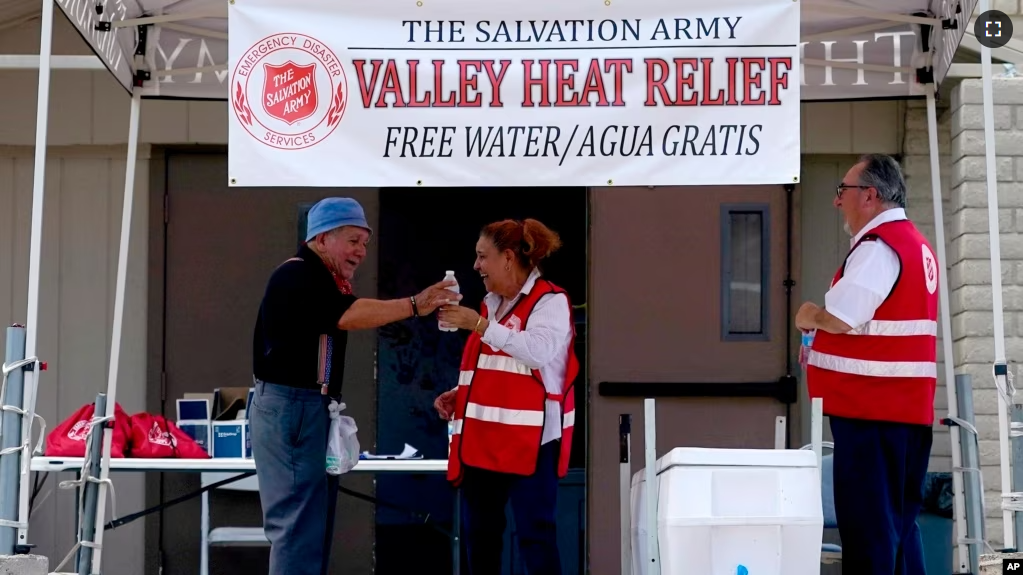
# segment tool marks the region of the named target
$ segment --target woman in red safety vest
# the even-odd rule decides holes
[[[571,305],[567,293],[541,276],[538,264],[561,245],[558,235],[536,219],[523,221],[505,220],[484,226],[477,244],[474,270],[479,272],[487,292],[479,311],[451,304],[439,309],[439,320],[471,332],[464,348],[457,386],[436,398],[435,407],[442,418],[453,422],[447,479],[461,488],[462,531],[470,574],[501,574],[502,540],[506,522],[505,507],[510,500],[520,549],[528,574],[562,574],[556,539],[555,515],[558,480],[567,473],[575,415],[573,385],[579,366],[574,351],[574,330]]]

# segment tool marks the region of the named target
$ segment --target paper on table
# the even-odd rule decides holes
[[[397,455],[369,454],[366,450],[360,455],[360,459],[369,460],[398,460],[423,459],[423,455],[418,450],[406,443],[401,453]]]

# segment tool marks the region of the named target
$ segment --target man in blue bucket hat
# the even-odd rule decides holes
[[[455,282],[439,282],[414,296],[391,300],[359,298],[352,293],[351,279],[366,255],[366,248],[372,233],[361,204],[350,198],[325,198],[308,212],[306,240],[297,253],[274,271],[268,281],[255,326],[253,344],[254,401],[249,411],[253,455],[257,474],[266,535],[271,544],[270,574],[326,574],[331,545],[339,476],[328,476],[325,469],[329,427],[328,404],[340,398],[348,330],[374,328],[415,316],[426,316],[450,299],[462,299],[445,288]]]

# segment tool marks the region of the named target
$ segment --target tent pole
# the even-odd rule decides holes
[[[948,283],[949,266],[947,258],[940,170],[935,85],[927,85],[926,97],[931,179],[935,228],[935,247],[941,273],[939,282],[940,320],[943,367],[943,376],[947,397],[948,414],[950,418],[958,418],[958,410],[954,371],[953,338],[951,332],[951,316]],[[960,430],[959,426],[952,425],[948,427],[950,433],[954,505],[954,515],[957,537],[957,555],[961,573],[968,573],[968,558],[965,502],[964,495]]]
[[[652,398],[645,398],[644,403],[645,415],[644,419],[645,435],[645,496],[647,537],[646,546],[647,553],[646,566],[641,574],[657,576],[662,574],[661,570],[658,527],[659,496],[656,466],[657,457],[656,444],[656,400]]]
[[[31,359],[37,357],[37,349],[39,318],[39,291],[41,271],[41,246],[42,242],[48,126],[48,117],[51,71],[50,60],[52,49],[53,16],[55,0],[42,0],[41,20],[35,144],[33,180],[33,200],[32,204],[27,302],[25,357]],[[29,451],[22,451],[21,456],[21,469],[19,489],[19,504],[17,545],[28,545],[29,498],[31,472],[30,461],[33,454]],[[31,434],[35,417],[38,382],[38,370],[29,370],[24,372],[23,389],[23,407],[27,412],[22,419],[22,441],[31,444]]]
[[[996,155],[994,129],[994,109],[992,79],[992,49],[982,44],[981,55],[984,133],[985,143],[986,178],[993,318],[994,354],[993,372],[997,393],[997,409],[999,428],[1000,491],[1003,496],[1012,492],[1009,431],[1009,406],[1012,402],[1007,390],[1007,365],[1004,336],[1003,296],[1001,277],[1000,237],[998,209]],[[1015,547],[1013,513],[1002,505],[1004,498],[1000,498],[1003,526],[1003,548],[1011,549]],[[979,7],[982,13],[989,11],[989,0],[979,0]]]
[[[120,239],[116,285],[112,337],[111,342],[105,416],[110,419],[114,416],[119,369],[119,358],[121,349],[127,272],[133,208],[135,176],[136,171],[141,103],[141,87],[135,87],[131,98],[129,130]],[[105,518],[105,501],[106,483],[109,476],[112,429],[105,426],[103,436],[103,443],[94,540],[97,546],[93,556],[92,574],[101,574],[102,543]]]

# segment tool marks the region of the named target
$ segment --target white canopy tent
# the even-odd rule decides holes
[[[228,3],[212,0],[43,0],[31,231],[28,300],[26,358],[36,358],[48,111],[51,71],[59,60],[50,58],[54,4],[62,10],[108,70],[131,95],[128,152],[105,415],[112,418],[117,392],[127,265],[141,98],[207,99],[228,101]],[[946,76],[978,0],[801,0],[801,89],[803,101],[869,99],[926,98],[927,107],[937,255],[943,270],[948,270],[940,183],[936,104],[937,89]],[[983,49],[985,81],[985,118],[988,164],[996,349],[996,362],[1005,365],[1001,296],[991,78],[990,50]],[[966,531],[959,428],[951,427],[956,530],[961,571],[966,569]],[[944,276],[940,287],[942,340],[949,415],[957,417],[948,282]],[[91,572],[100,573],[106,489],[100,483]],[[1000,401],[1003,493],[1010,492],[1007,406]],[[29,492],[28,467],[24,465],[20,488],[18,543],[26,543]],[[32,415],[36,399],[37,373],[25,373],[26,405]],[[100,482],[108,477],[111,434],[105,432]],[[1006,544],[1012,547],[1013,537],[1009,512],[1003,514]],[[24,437],[28,440],[32,417],[24,419]],[[65,60],[68,68],[82,65],[78,60]],[[984,10],[989,0],[980,0]]]

